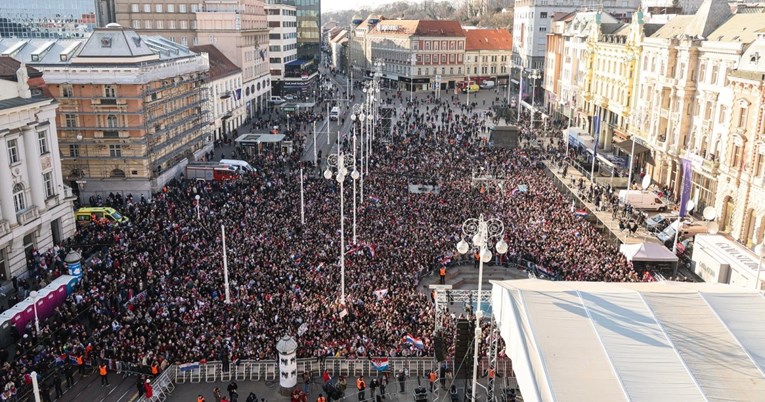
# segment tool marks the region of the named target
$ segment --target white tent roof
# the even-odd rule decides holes
[[[662,261],[674,262],[678,261],[678,257],[673,253],[661,244],[650,242],[643,242],[645,243],[625,244],[620,245],[619,250],[626,258],[629,261]]]
[[[718,284],[666,282],[641,283],[557,282],[530,279],[526,280],[493,281],[492,308],[525,401],[608,401],[690,402],[695,401],[761,401],[765,393],[765,298],[758,292]]]

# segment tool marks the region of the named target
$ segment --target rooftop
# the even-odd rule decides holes
[[[504,29],[473,29],[465,31],[466,41],[465,48],[467,51],[478,50],[512,50],[512,36],[508,30]]]
[[[209,58],[209,80],[212,81],[235,74],[240,73],[243,71],[227,58],[218,48],[213,45],[198,45],[189,47],[189,50],[196,53],[207,53]]]
[[[22,63],[12,57],[5,55],[0,55],[0,79],[14,81],[18,80],[16,74],[20,67],[21,64]],[[42,72],[29,65],[26,65],[27,72],[30,78],[42,77]]]
[[[712,41],[727,42],[737,42],[749,44],[757,38],[758,34],[765,31],[765,19],[762,14],[737,14],[732,16],[715,30],[709,34],[708,40]]]

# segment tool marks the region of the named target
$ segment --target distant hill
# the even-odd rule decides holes
[[[385,4],[372,9],[363,8],[359,10],[347,10],[332,12],[325,12],[322,16],[323,22],[335,21],[342,25],[350,24],[351,19],[355,14],[365,19],[369,14],[382,15],[387,19],[455,19],[467,26],[476,26],[490,28],[504,28],[512,31],[513,15],[513,9],[508,9],[504,13],[499,7],[483,16],[468,18],[468,11],[464,2],[459,2],[460,5],[455,5],[456,2],[440,1],[426,1],[419,3],[399,1],[398,2]]]

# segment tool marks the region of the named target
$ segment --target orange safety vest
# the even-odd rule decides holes
[[[199,396],[197,400],[197,402],[205,402],[205,400],[203,396]]]
[[[102,377],[103,376],[107,375],[107,366],[105,365],[100,365],[99,368],[99,373]]]
[[[441,267],[439,270],[439,275],[441,276],[445,276],[446,274],[446,269],[445,267]]]
[[[158,373],[158,369],[157,365],[152,365],[151,367],[151,371],[152,375],[157,375]]]
[[[78,365],[82,365],[84,364],[83,359],[84,358],[80,355],[79,354],[76,358],[77,363]]]
[[[326,398],[322,396],[321,396],[317,398],[317,402],[326,402]]]
[[[435,372],[431,372],[429,375],[430,382],[432,383],[436,381],[437,380],[437,376]]]
[[[366,387],[366,385],[363,379],[357,379],[356,383],[357,385],[357,389],[360,390],[364,390]]]
[[[492,379],[492,381],[495,377],[495,371],[493,368],[489,370],[489,379]]]

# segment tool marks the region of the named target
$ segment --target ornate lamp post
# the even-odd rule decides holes
[[[478,248],[479,252],[479,278],[477,298],[477,305],[475,313],[474,356],[471,400],[476,401],[477,377],[480,349],[481,333],[480,321],[483,315],[481,308],[482,276],[483,270],[483,263],[490,261],[493,256],[489,248],[489,242],[498,239],[495,245],[496,251],[500,254],[506,253],[508,249],[508,244],[503,240],[504,225],[501,220],[494,218],[486,220],[482,213],[478,219],[471,218],[463,222],[462,229],[463,234],[461,239],[457,245],[457,249],[460,254],[465,254],[470,249],[470,245],[465,241],[465,237],[470,238],[474,247]]]
[[[348,173],[348,168],[353,168],[351,175],[354,181],[359,177],[359,172],[355,169],[355,165],[351,159],[346,159],[344,154],[338,148],[338,154],[332,154],[327,157],[327,168],[324,172],[325,179],[332,179],[333,175],[333,168],[336,172],[335,177],[340,186],[340,251],[341,281],[341,304],[345,304],[345,280],[344,276],[345,266],[344,262],[345,250],[344,227],[344,181]]]
[[[535,69],[530,73],[529,77],[532,81],[532,86],[531,90],[532,94],[531,111],[530,125],[529,130],[533,130],[534,125],[535,109],[535,95],[536,81],[541,78],[539,70]]]

